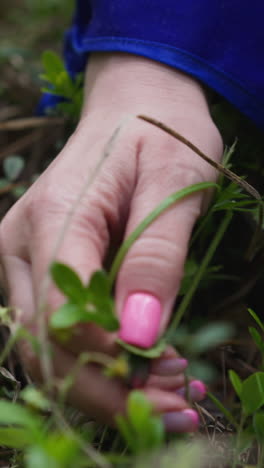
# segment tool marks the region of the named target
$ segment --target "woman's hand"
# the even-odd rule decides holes
[[[120,53],[91,54],[86,76],[84,109],[78,127],[59,155],[37,181],[6,215],[1,226],[1,256],[11,305],[21,309],[23,322],[34,331],[36,321],[35,312],[38,304],[43,280],[47,272],[55,245],[67,215],[85,182],[98,163],[105,145],[114,130],[126,115],[144,114],[162,121],[175,129],[216,160],[220,159],[222,151],[221,137],[210,117],[202,86],[191,78],[166,66],[141,57]],[[212,168],[184,145],[147,123],[134,118],[121,131],[110,154],[93,183],[79,204],[59,249],[57,259],[71,265],[87,282],[92,272],[101,268],[107,254],[132,232],[143,219],[168,195],[193,183],[215,180],[216,174]],[[165,330],[180,283],[190,235],[195,222],[207,203],[207,193],[200,192],[171,207],[149,226],[128,252],[118,276],[115,295],[118,315],[121,319],[121,337],[128,342],[143,347],[150,347]],[[75,404],[95,417],[111,422],[116,412],[123,410],[128,391],[122,383],[106,379],[97,367],[88,364],[80,372],[70,397]],[[174,391],[183,385],[179,368],[172,365],[170,375],[154,374],[143,389],[152,401],[156,411],[167,414],[167,426],[175,430],[193,430],[196,425],[194,413],[184,412],[189,405]],[[115,335],[106,333],[94,325],[83,325],[78,327],[66,350],[56,343],[53,366],[58,378],[68,373],[74,362],[76,354],[88,350],[116,353]],[[35,376],[40,374],[38,361],[26,344],[21,347],[22,358]],[[48,291],[49,314],[65,300],[53,284]],[[175,359],[176,354],[171,354],[168,359]],[[168,363],[166,353],[163,359]]]

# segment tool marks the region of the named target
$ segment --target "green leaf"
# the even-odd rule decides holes
[[[229,378],[236,393],[239,397],[241,396],[242,388],[242,382],[240,378],[236,372],[232,370],[229,370],[228,375],[229,373]]]
[[[260,334],[256,329],[255,327],[249,327],[249,331],[252,338],[255,344],[261,353],[264,353],[264,341]]]
[[[45,452],[50,455],[53,459],[57,461],[59,467],[66,468],[72,468],[76,464],[79,468],[78,460],[79,462],[80,447],[75,437],[61,432],[56,434],[56,433],[51,433],[44,443],[45,445]]]
[[[42,87],[41,90],[42,93],[46,93],[51,94],[55,96],[61,95],[60,94],[60,93],[58,89],[54,86],[53,88],[46,87]],[[56,107],[57,109],[60,103],[58,103]]]
[[[50,404],[41,391],[36,388],[32,386],[26,386],[20,393],[20,397],[28,404],[32,407],[37,409],[40,410],[47,410],[50,408]]]
[[[248,311],[253,318],[259,326],[264,333],[264,325],[258,316],[253,310],[249,308]]]
[[[17,403],[12,403],[8,401],[4,400],[0,400],[0,425],[6,425],[13,424],[32,429],[38,429],[40,425],[40,421],[39,417],[26,408],[23,407]]]
[[[86,292],[87,310],[89,314],[89,320],[95,323],[109,331],[115,331],[119,329],[119,322],[115,312],[114,302],[111,296],[111,290],[109,280],[107,274],[102,270],[94,272],[88,285],[86,288]]]
[[[65,70],[56,76],[55,86],[58,94],[66,98],[71,99],[74,97],[75,89],[75,85],[74,83],[68,74],[66,70]]]
[[[153,449],[155,449],[159,447],[163,444],[165,437],[165,433],[164,424],[161,417],[159,416],[152,416],[148,421],[145,427],[146,431],[150,434],[149,440],[150,442],[148,448]]]
[[[52,329],[65,329],[73,326],[78,323],[86,321],[87,313],[85,309],[75,304],[67,303],[63,305],[52,314],[49,321],[49,324]]]
[[[106,296],[108,297],[111,289],[108,277],[105,271],[103,270],[98,270],[93,273],[91,277],[90,281],[87,287],[87,290],[89,294],[88,298],[89,297],[91,293],[95,298],[100,298]]]
[[[26,462],[27,460],[26,468],[36,468],[74,468],[87,466],[87,457],[86,459],[86,463],[84,463],[84,457],[82,456],[80,447],[75,437],[64,433],[62,431],[59,433],[51,432],[47,435],[40,445],[35,444],[27,450]]]
[[[56,285],[65,295],[72,302],[78,304],[85,304],[86,300],[86,290],[81,280],[76,272],[71,268],[67,265],[59,262],[53,262],[50,268],[52,278]]]
[[[214,348],[225,341],[231,337],[233,332],[233,328],[230,324],[224,323],[214,323],[205,326],[200,329],[193,337],[189,346],[189,351],[192,353],[203,353],[209,349]]]
[[[114,314],[110,307],[106,314],[105,310],[104,313],[100,314],[100,310],[99,309],[98,313],[90,312],[87,316],[86,322],[91,322],[95,323],[100,326],[106,330],[110,332],[113,332],[118,330],[120,326],[119,322],[117,318]]]
[[[45,70],[47,77],[52,81],[50,82],[56,81],[57,75],[64,71],[65,69],[64,64],[62,60],[55,52],[48,50],[47,50],[43,52],[42,57],[42,64]]]
[[[132,391],[128,399],[127,408],[128,417],[131,424],[135,430],[140,432],[142,427],[145,424],[146,420],[150,418],[152,411],[152,405],[142,392],[138,391]]]
[[[44,448],[37,446],[39,445],[34,445],[28,449],[25,455],[26,467],[27,468],[61,468],[61,466],[48,454],[46,452]]]
[[[129,394],[127,405],[127,419],[119,415],[117,418],[117,423],[122,434],[130,448],[134,453],[138,453],[152,449],[155,449],[161,445],[164,440],[165,431],[161,418],[152,414],[152,405],[143,393],[139,391],[134,391]]]
[[[118,344],[126,350],[133,354],[141,356],[147,358],[151,359],[160,357],[166,348],[167,345],[165,340],[160,340],[156,345],[151,348],[145,349],[134,346],[127,343],[118,338],[117,337],[116,341]]]
[[[13,182],[19,175],[23,169],[25,164],[23,158],[20,156],[13,155],[6,158],[3,163],[3,167],[4,173],[7,178],[10,182]]]
[[[254,415],[253,420],[253,427],[256,434],[257,438],[260,443],[263,443],[264,439],[264,413],[263,411],[259,411]]]
[[[93,322],[109,331],[116,331],[119,327],[119,322],[116,316],[114,306],[114,302],[110,294],[110,288],[107,276],[104,271],[97,271],[92,275],[91,280],[88,286],[84,287],[78,275],[69,267],[62,263],[54,262],[51,267],[52,278],[61,291],[69,298],[69,302],[57,310],[52,316],[50,322],[51,327],[55,329],[62,329],[68,328],[80,322]]]
[[[0,428],[0,445],[12,448],[18,448],[16,449],[23,448],[23,447],[32,443],[32,435],[28,431],[23,428],[13,428],[8,427],[4,428]]]
[[[113,313],[112,310],[106,311],[102,311],[90,310],[84,306],[80,307],[81,306],[69,303],[66,303],[57,310],[51,315],[49,323],[50,327],[54,330],[58,330],[67,329],[79,323],[95,323],[100,326],[104,328],[108,331],[115,331],[119,329],[119,322],[117,318]]]
[[[264,403],[264,372],[256,372],[245,380],[242,385],[242,390],[240,396],[243,408],[245,413],[249,415],[253,413],[259,409]]]
[[[153,406],[142,392],[138,391],[132,391],[128,399],[127,409],[128,419],[137,437],[137,451],[143,451],[156,448],[161,444],[164,439],[164,427],[161,418],[152,414]]]

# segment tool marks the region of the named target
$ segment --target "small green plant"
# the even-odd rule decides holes
[[[234,370],[229,370],[229,378],[236,395],[240,403],[236,410],[230,411],[213,395],[209,393],[210,398],[225,416],[236,430],[233,437],[234,454],[232,467],[237,467],[240,461],[239,458],[244,449],[252,448],[258,443],[258,461],[256,467],[261,468],[264,463],[264,448],[263,444],[264,436],[264,373],[262,369],[263,365],[263,348],[264,340],[255,327],[249,327],[250,333],[261,355],[262,359],[261,369],[254,372],[243,381]],[[252,309],[248,309],[250,314],[263,333],[264,326],[258,315]]]
[[[151,450],[156,450],[161,447],[165,440],[165,433],[163,424],[160,417],[153,415],[153,410],[152,406],[142,392],[136,391],[132,391],[128,398],[127,405],[127,416],[117,415],[116,418],[117,424],[120,431],[129,448],[133,454],[138,454],[143,452],[147,452]]]
[[[61,58],[57,54],[52,51],[45,51],[42,56],[42,62],[44,70],[44,74],[40,77],[47,83],[47,87],[43,88],[42,91],[48,93],[58,96],[62,100],[56,105],[56,110],[68,116],[74,120],[78,119],[80,114],[83,101],[83,88],[81,85],[83,81],[83,75],[79,74],[73,79],[68,73]]]
[[[0,445],[11,447],[17,450],[23,450],[23,466],[30,468],[40,468],[50,466],[56,468],[71,468],[73,465],[77,467],[84,466],[85,459],[78,442],[69,432],[61,429],[52,422],[46,417],[42,415],[39,411],[48,409],[49,403],[39,390],[32,388],[26,388],[21,395],[26,405],[0,400]]]
[[[116,331],[119,327],[119,323],[114,311],[114,302],[111,293],[109,279],[104,271],[96,271],[92,276],[88,285],[84,285],[75,271],[65,264],[59,263],[54,263],[51,267],[51,274],[54,281],[58,287],[69,300],[51,316],[50,322],[50,326],[53,331],[58,330],[67,329],[80,322],[92,322],[102,327],[108,331]]]

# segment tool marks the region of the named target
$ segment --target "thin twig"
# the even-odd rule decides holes
[[[2,122],[0,122],[0,131],[12,131],[23,130],[31,128],[37,128],[46,126],[57,125],[65,123],[65,118],[57,117],[31,117],[29,118],[25,118],[9,120]]]
[[[259,240],[262,235],[262,227],[264,216],[264,204],[261,196],[259,192],[251,185],[229,169],[221,164],[215,161],[204,153],[196,146],[186,138],[176,131],[163,123],[153,118],[149,117],[145,115],[137,115],[138,118],[147,122],[159,128],[167,133],[181,142],[189,148],[198,155],[209,164],[232,181],[236,183],[246,191],[254,198],[260,203],[258,204],[259,210],[259,217],[257,227],[255,232],[253,236],[247,254],[247,258],[251,259],[258,249],[257,245]]]
[[[231,180],[241,186],[245,190],[258,200],[262,201],[261,196],[257,190],[247,182],[239,177],[239,176],[221,164],[215,161],[204,153],[196,146],[186,138],[176,131],[163,123],[147,116],[143,115],[136,116],[142,120],[143,120],[148,122],[164,131],[180,141],[198,155],[204,160],[212,166]]]

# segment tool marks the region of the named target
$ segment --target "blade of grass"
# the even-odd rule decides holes
[[[225,407],[211,392],[207,392],[207,394],[208,396],[215,405],[224,415],[229,422],[238,430],[239,426],[239,424],[238,424],[229,410],[225,408]]]
[[[176,329],[180,322],[189,305],[198,286],[202,277],[212,258],[228,226],[231,221],[233,214],[232,212],[228,211],[225,216],[219,228],[208,249],[194,278],[188,291],[185,295],[172,321],[168,331],[169,335],[173,329]]]

